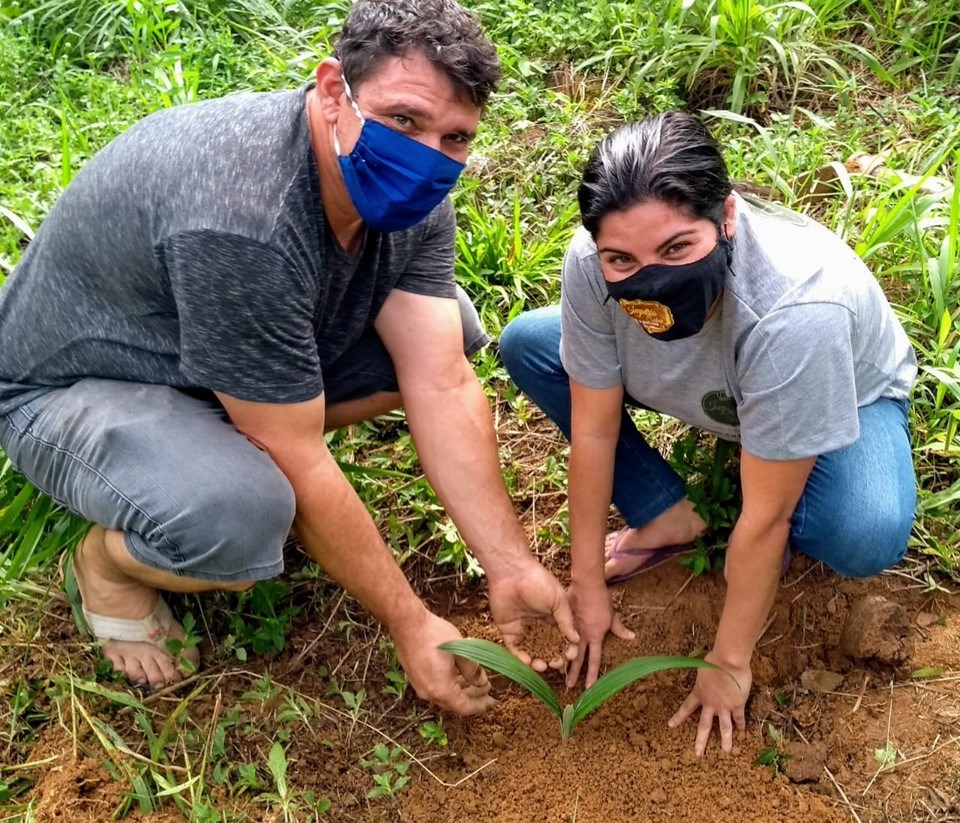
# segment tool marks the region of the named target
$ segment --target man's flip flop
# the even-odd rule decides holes
[[[630,527],[625,527],[616,534],[613,548],[607,556],[606,560],[629,557],[642,560],[641,564],[630,572],[613,576],[606,581],[608,586],[618,584],[626,581],[643,571],[651,569],[665,562],[675,556],[690,553],[694,548],[694,542],[670,545],[657,548],[632,548],[620,549],[619,545]]]
[[[170,655],[166,643],[174,620],[171,610],[163,598],[158,596],[157,602],[151,614],[141,619],[127,619],[100,615],[89,611],[82,605],[82,599],[73,566],[74,552],[70,549],[61,557],[60,570],[64,589],[76,624],[81,633],[101,644],[113,640],[148,642]]]

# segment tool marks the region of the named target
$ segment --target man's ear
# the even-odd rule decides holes
[[[320,113],[324,120],[331,124],[336,123],[341,107],[341,100],[344,93],[344,86],[341,74],[341,67],[339,61],[335,58],[331,57],[321,61],[316,70],[316,91]]]

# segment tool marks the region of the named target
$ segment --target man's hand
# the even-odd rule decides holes
[[[696,684],[688,697],[668,722],[669,727],[673,728],[681,724],[700,706],[701,711],[695,743],[695,755],[702,757],[706,749],[715,718],[719,726],[722,750],[727,753],[732,749],[734,723],[739,730],[745,730],[745,705],[749,696],[752,680],[752,675],[749,666],[738,668],[726,666],[724,671],[705,669],[698,670]],[[711,655],[707,655],[705,660],[721,665],[718,661],[711,659]]]
[[[491,574],[489,580],[489,596],[491,613],[502,635],[506,648],[526,664],[538,671],[544,671],[548,667],[562,670],[576,655],[579,636],[574,627],[574,620],[566,592],[556,578],[531,556],[528,562],[504,575]],[[534,659],[520,647],[525,626],[533,620],[545,620],[555,624],[569,645],[565,651],[549,661]]]
[[[462,716],[481,714],[497,702],[489,695],[490,683],[483,669],[471,662],[439,650],[438,646],[446,641],[459,639],[463,636],[452,624],[424,609],[421,620],[393,628],[392,634],[398,659],[418,697]]]
[[[585,684],[588,688],[599,678],[603,644],[609,631],[622,640],[632,640],[636,635],[623,626],[619,616],[612,607],[609,591],[602,580],[597,584],[571,583],[569,594],[575,617],[575,624],[581,638],[576,655],[567,672],[566,684],[568,688],[573,687],[578,679],[585,660],[588,660]]]

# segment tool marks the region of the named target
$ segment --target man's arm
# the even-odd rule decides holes
[[[296,525],[299,538],[310,556],[384,624],[395,642],[398,657],[419,697],[461,714],[482,713],[492,702],[486,677],[478,667],[438,651],[436,645],[461,636],[454,626],[430,613],[411,588],[379,534],[368,513],[328,451],[323,437],[325,402],[323,396],[305,402],[289,404],[257,403],[217,394],[237,429],[269,454],[292,485],[297,501]]]
[[[376,329],[393,359],[407,419],[425,474],[468,545],[480,561],[489,579],[491,610],[509,649],[528,662],[530,658],[518,648],[525,618],[551,617],[571,644],[578,641],[567,599],[560,583],[534,559],[506,491],[501,474],[495,432],[487,398],[463,354],[460,318],[456,300],[425,296],[394,289],[376,318]],[[554,660],[553,665],[562,666],[566,661]],[[571,658],[576,651],[571,647],[567,653]]]

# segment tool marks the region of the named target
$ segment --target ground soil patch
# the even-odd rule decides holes
[[[190,702],[190,725],[202,730],[230,705],[243,708],[229,739],[236,762],[264,761],[273,739],[287,740],[290,785],[332,798],[334,820],[428,823],[447,821],[727,821],[903,821],[960,819],[960,609],[954,597],[924,590],[909,577],[889,574],[870,581],[846,581],[799,557],[788,574],[756,656],[749,726],[729,756],[713,745],[701,762],[692,755],[693,725],[670,731],[665,722],[687,693],[693,673],[663,673],[628,688],[581,724],[570,741],[561,742],[558,722],[540,703],[500,678],[494,685],[500,703],[481,719],[445,718],[447,746],[428,745],[415,733],[420,705],[409,694],[397,702],[377,692],[388,664],[377,628],[357,624],[349,643],[330,631],[331,619],[349,617],[342,605],[306,615],[280,657],[250,660],[246,671],[208,672],[210,688]],[[693,578],[675,561],[639,575],[616,591],[624,619],[638,634],[635,642],[609,641],[607,666],[639,654],[687,653],[709,648],[724,592],[720,573]],[[51,725],[30,759],[54,758],[35,778],[36,820],[103,821],[127,788],[105,771],[87,734],[78,750],[65,730]],[[883,610],[898,607],[909,624],[910,656],[897,662],[855,658],[840,649],[850,610],[867,596],[882,598]],[[374,744],[389,739],[414,756],[411,784],[394,799],[367,799],[372,772],[360,764]],[[494,638],[479,589],[438,603],[467,634]],[[250,700],[249,693],[262,669],[270,673],[275,684],[316,703],[317,714],[301,721],[282,712],[287,694]],[[344,689],[364,682],[368,696],[361,721],[352,721],[338,698],[328,695],[333,676]],[[251,820],[280,820],[275,813],[225,789],[218,802]],[[771,746],[786,754],[783,773],[752,763]],[[57,630],[68,619],[57,602],[48,616],[51,643],[62,642]],[[160,723],[180,702],[173,694],[152,702]],[[136,734],[117,713],[107,719],[135,747]],[[132,819],[178,820],[174,809],[159,814],[133,814]],[[860,626],[863,649],[872,648],[871,626]],[[558,675],[550,674],[553,687],[569,702]],[[921,678],[911,676],[920,669],[943,674]],[[877,753],[891,752],[887,767]]]
[[[235,820],[284,821],[283,813],[263,794],[271,789],[266,756],[276,740],[285,745],[289,787],[331,799],[330,821],[617,823],[629,821],[941,821],[960,819],[960,601],[917,572],[895,571],[867,581],[843,580],[801,556],[794,559],[755,654],[748,729],[737,736],[735,752],[724,755],[714,740],[703,761],[693,757],[694,725],[668,730],[666,722],[690,690],[693,672],[662,673],[627,688],[578,726],[572,738],[562,743],[559,722],[539,702],[502,678],[494,683],[498,704],[480,719],[442,718],[448,742],[442,747],[418,732],[437,716],[411,694],[390,693],[393,652],[381,629],[335,585],[322,577],[293,583],[300,614],[280,655],[254,655],[241,666],[212,644],[220,638],[214,630],[202,644],[205,670],[175,691],[145,698],[156,734],[173,716],[178,726],[165,750],[170,779],[184,779],[215,740],[204,780],[215,806]],[[30,780],[31,788],[17,800],[33,801],[36,820],[104,821],[130,789],[85,719],[42,697],[48,691],[37,688],[38,743],[8,749],[7,763],[25,767],[4,777]],[[725,590],[721,571],[695,577],[676,559],[616,587],[616,601],[635,642],[608,641],[605,667],[639,655],[698,653],[710,649]],[[565,495],[543,482],[544,456],[564,447],[553,430],[541,424],[516,428],[514,417],[498,416],[505,459],[517,471],[516,505],[540,557],[563,579],[568,567],[560,508]],[[55,683],[68,668],[83,676],[94,668],[55,583],[50,583],[50,599],[39,618],[39,629],[4,667],[8,685],[15,667],[32,683]],[[404,568],[434,610],[448,617],[467,635],[498,639],[486,609],[485,587],[434,566],[430,555],[408,557]],[[141,767],[151,754],[132,711],[82,695],[87,705],[138,757],[130,762]],[[368,797],[378,767],[369,765],[377,743],[400,749],[412,780],[396,797]],[[185,820],[169,802],[147,816],[134,806],[128,819]],[[241,764],[258,764],[259,788],[243,787],[238,771]],[[539,630],[533,645],[544,656],[561,647]],[[557,672],[546,675],[564,703],[573,701]],[[781,770],[753,764],[764,752],[780,756]],[[362,692],[362,709],[352,713],[344,695]],[[309,820],[302,808],[286,819]],[[216,763],[224,771],[219,785],[212,769]],[[299,566],[294,554],[287,574]]]
[[[955,599],[922,592],[908,579],[889,575],[870,581],[844,581],[801,558],[789,572],[753,664],[755,683],[747,733],[739,735],[734,753],[725,756],[714,744],[701,762],[692,756],[693,725],[671,731],[665,723],[687,694],[693,673],[660,674],[627,689],[583,723],[567,743],[560,742],[559,726],[544,708],[514,687],[499,683],[500,705],[482,718],[449,724],[452,749],[460,754],[462,767],[439,772],[451,783],[472,769],[485,768],[454,790],[430,780],[419,780],[403,800],[400,818],[412,821],[675,821],[768,820],[814,821],[851,820],[946,820],[956,816],[960,767],[960,615]],[[650,571],[620,587],[620,611],[638,638],[632,643],[608,642],[609,666],[639,654],[674,654],[709,648],[724,594],[721,575],[693,578],[677,562]],[[840,637],[852,607],[868,594],[881,599],[885,609],[898,606],[911,625],[912,655],[898,665],[872,657],[857,660],[840,651]],[[752,764],[764,749],[774,746],[770,727],[781,737],[785,774]],[[955,673],[950,677],[913,678],[912,672],[925,668]],[[871,624],[858,626],[866,648],[875,648]],[[476,635],[489,630],[467,617],[461,628]],[[877,751],[897,751],[891,767],[883,769]]]

